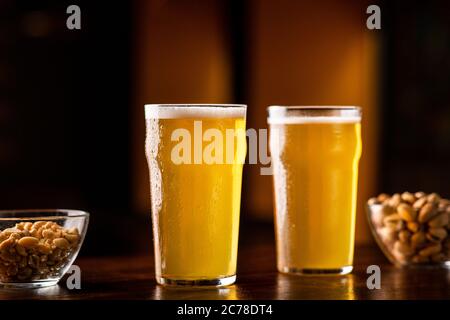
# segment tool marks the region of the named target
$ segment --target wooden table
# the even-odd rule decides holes
[[[350,276],[310,276],[304,277],[283,275],[276,272],[274,246],[268,235],[266,241],[255,243],[249,240],[244,241],[240,245],[237,283],[231,287],[220,289],[182,289],[166,288],[156,285],[153,275],[154,270],[153,259],[150,255],[145,256],[86,258],[79,258],[76,262],[82,269],[82,290],[67,290],[64,280],[57,286],[32,290],[22,290],[0,289],[0,299],[450,299],[450,271],[440,269],[416,270],[403,270],[395,268],[386,260],[377,247],[373,246],[356,247],[355,256],[355,270]],[[369,290],[366,285],[367,276],[366,267],[375,263],[381,267],[381,290]]]

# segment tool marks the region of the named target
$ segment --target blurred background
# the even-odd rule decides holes
[[[26,1],[0,0],[0,209],[56,207],[85,209],[92,213],[90,228],[82,254],[89,255],[144,253],[151,251],[150,203],[148,173],[144,150],[145,125],[143,104],[149,103],[248,103],[248,128],[266,128],[266,107],[271,104],[300,105],[360,105],[363,110],[363,155],[360,165],[357,241],[362,244],[372,241],[365,219],[364,202],[378,192],[415,191],[435,191],[450,198],[450,3],[446,1],[426,1],[416,4],[405,1],[317,0],[197,0],[73,1],[52,0]],[[264,228],[272,230],[272,181],[270,176],[259,176],[259,166],[247,165],[244,171],[241,227],[255,233]],[[381,6],[382,30],[366,29],[366,8],[370,3]],[[66,8],[73,3],[81,7],[81,30],[68,30]]]

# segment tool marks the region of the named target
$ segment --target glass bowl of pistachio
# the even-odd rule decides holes
[[[397,266],[402,267],[443,267],[450,268],[450,200],[443,198],[436,193],[414,192],[416,193],[404,192],[390,195],[384,193],[368,200],[367,205],[368,218],[372,233],[383,252],[390,261]]]
[[[76,210],[54,209],[46,209],[44,210],[22,210],[0,211],[0,285],[4,287],[19,288],[36,288],[54,285],[60,280],[69,269],[76,257],[82,245],[88,226],[89,216],[87,212]]]

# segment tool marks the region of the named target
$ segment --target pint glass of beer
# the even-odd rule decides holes
[[[359,107],[294,107],[272,106],[268,108],[268,122],[270,126],[270,150],[272,159],[275,203],[275,224],[277,259],[277,267],[280,272],[300,274],[344,274],[352,272],[358,172],[358,164],[361,153],[361,113]]]
[[[145,105],[146,129],[146,153],[150,175],[151,197],[156,279],[159,284],[169,285],[222,286],[234,283],[236,270],[242,171],[246,153],[246,135],[245,131],[246,105]]]

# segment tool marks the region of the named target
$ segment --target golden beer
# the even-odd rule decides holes
[[[277,264],[279,272],[296,273],[335,273],[342,274],[351,272],[353,260],[358,170],[358,164],[361,153],[361,140],[360,109],[355,107],[269,107],[270,147],[272,158],[275,200],[275,224],[277,252]]]
[[[156,280],[161,284],[190,285],[228,285],[235,281],[237,254],[242,172],[246,154],[245,121],[246,107],[237,105],[229,106],[216,106],[146,105],[146,123],[147,127],[146,152],[150,174],[152,214],[154,241]],[[215,150],[211,149],[211,143],[215,143]],[[235,134],[228,140],[230,132]]]

